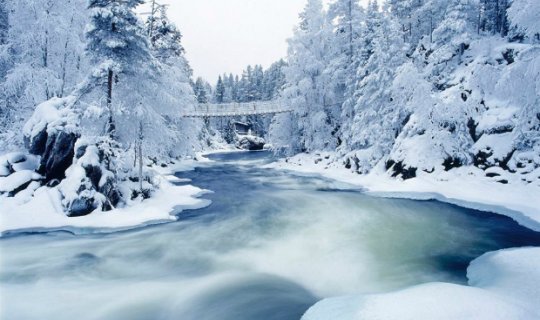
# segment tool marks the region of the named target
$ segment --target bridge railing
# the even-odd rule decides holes
[[[185,117],[213,117],[234,116],[266,114],[272,114],[286,112],[290,112],[291,110],[282,106],[279,101],[253,101],[255,102],[237,103],[209,104],[199,104],[194,110],[183,113]]]

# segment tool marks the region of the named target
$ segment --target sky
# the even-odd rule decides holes
[[[260,64],[265,67],[285,56],[287,51],[286,39],[292,36],[294,27],[298,21],[298,15],[302,10],[307,0],[163,0],[159,2],[169,4],[168,13],[169,17],[179,28],[183,35],[183,45],[186,50],[187,57],[194,71],[195,77],[200,76],[212,83],[224,72],[238,74],[249,64]]]
[[[213,84],[217,79],[218,75],[225,73],[239,74],[249,64],[261,64],[265,68],[286,55],[287,51],[287,39],[293,35],[294,26],[298,23],[299,15],[308,0],[161,0],[160,3],[169,4],[168,16],[178,26],[183,35],[183,45],[186,50],[186,54],[196,77],[200,76]]]

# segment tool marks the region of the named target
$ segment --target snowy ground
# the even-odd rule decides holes
[[[319,320],[334,319],[347,320],[360,319],[364,320],[375,319],[381,320],[400,319],[484,319],[488,320],[505,319],[540,319],[540,290],[538,286],[540,282],[540,248],[520,248],[488,253],[472,262],[468,270],[468,286],[445,283],[429,283],[394,292],[366,295],[356,295],[326,299],[316,304],[304,315],[303,320]],[[303,154],[283,161],[270,164],[269,167],[295,171],[304,174],[318,174],[326,177],[361,186],[369,193],[377,196],[422,199],[434,199],[476,209],[486,210],[512,217],[519,223],[536,231],[540,231],[540,186],[534,183],[528,184],[522,182],[519,178],[503,172],[495,179],[487,177],[483,171],[473,168],[463,168],[436,174],[422,174],[417,178],[405,181],[389,177],[381,171],[364,176],[353,173],[332,161],[332,154],[307,155]],[[508,185],[496,182],[503,178],[508,181]]]
[[[36,191],[33,198],[27,199],[18,196],[12,198],[0,197],[0,232],[3,236],[11,231],[37,231],[68,230],[77,234],[99,232],[103,233],[123,230],[155,224],[176,221],[178,213],[186,209],[197,209],[209,205],[209,201],[197,198],[208,191],[189,185],[176,186],[172,182],[181,182],[181,180],[171,175],[163,174],[160,178],[160,188],[152,198],[138,203],[133,203],[124,208],[118,208],[109,212],[95,212],[87,216],[70,218],[66,216],[62,209],[59,191],[53,188],[42,187]],[[183,164],[185,169],[189,168],[190,163]]]

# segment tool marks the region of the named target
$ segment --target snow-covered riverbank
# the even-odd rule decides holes
[[[522,225],[536,231],[540,231],[540,181],[529,183],[522,182],[517,175],[509,174],[501,170],[496,177],[485,177],[486,172],[473,167],[462,167],[450,171],[430,174],[420,172],[417,178],[406,180],[390,177],[382,168],[378,168],[368,175],[359,175],[344,168],[341,164],[334,161],[332,152],[312,155],[303,154],[267,165],[268,167],[294,171],[299,173],[321,175],[328,178],[360,186],[365,189],[367,193],[377,196],[423,200],[437,200],[469,208],[492,212],[509,216]],[[503,181],[505,184],[496,181]]]
[[[159,188],[151,198],[144,201],[133,201],[126,206],[107,212],[95,212],[89,215],[81,217],[68,217],[63,210],[60,193],[56,188],[40,187],[31,198],[21,196],[11,197],[0,197],[0,234],[5,235],[13,232],[65,230],[79,234],[99,232],[104,233],[130,229],[138,227],[175,221],[178,219],[177,214],[186,209],[196,209],[208,206],[210,201],[198,198],[208,191],[189,185],[174,186],[174,182],[179,182],[177,178],[165,170],[161,170],[162,174],[158,177],[159,183]],[[190,168],[191,161],[181,162],[178,167]]]
[[[468,286],[445,283],[428,283],[393,292],[362,295],[355,295],[325,299],[316,304],[304,315],[303,320],[338,319],[342,320],[369,319],[387,320],[396,319],[528,319],[539,318],[540,292],[537,285],[540,281],[540,248],[519,248],[488,253],[473,261],[468,269]],[[380,170],[364,176],[353,173],[332,161],[332,153],[312,155],[300,155],[268,165],[268,167],[289,170],[304,174],[314,174],[360,186],[369,194],[385,197],[407,198],[423,200],[433,199],[475,209],[490,211],[511,217],[524,226],[540,232],[540,187],[538,183],[522,183],[516,176],[509,174],[492,178],[486,177],[483,171],[473,168],[462,168],[436,174],[421,174],[416,178],[404,181],[390,177]],[[507,183],[499,183],[503,178]]]
[[[519,248],[488,253],[473,261],[468,270],[469,286],[458,285],[446,283],[428,283],[394,292],[379,294],[350,296],[326,299],[316,304],[306,312],[301,320],[326,320],[330,319],[351,320],[390,320],[399,319],[404,320],[461,319],[481,320],[540,319],[540,292],[537,287],[540,280],[540,248]]]

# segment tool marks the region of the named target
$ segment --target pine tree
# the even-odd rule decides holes
[[[207,86],[204,80],[200,77],[198,77],[194,85],[194,92],[198,103],[201,104],[205,104],[209,102],[209,93],[207,89]]]
[[[468,0],[451,0],[448,5],[445,16],[445,18],[436,29],[434,32],[434,40],[436,47],[443,47],[448,46],[452,49],[456,49],[458,56],[462,55],[466,46],[470,41],[472,32],[473,9]]]
[[[355,95],[357,103],[354,107],[354,117],[350,126],[350,135],[344,137],[347,150],[356,150],[353,163],[357,164],[355,170],[361,173],[367,173],[386,154],[390,151],[402,123],[407,114],[397,106],[393,104],[390,88],[394,80],[396,70],[405,60],[403,39],[398,31],[400,27],[391,15],[379,12],[372,7],[371,16],[374,32],[371,42],[372,52],[365,64],[359,67],[359,72],[362,76],[357,85]],[[356,156],[359,149],[363,153],[362,157]]]
[[[507,13],[508,5],[508,0],[482,0],[479,7],[480,11],[480,24],[479,26],[482,30],[493,34],[497,33],[503,36],[506,36],[508,29]]]
[[[331,94],[330,76],[324,72],[327,64],[327,55],[330,43],[331,30],[326,19],[321,0],[309,0],[300,16],[301,20],[293,38],[289,42],[288,65],[284,70],[287,84],[283,92],[284,103],[288,104],[294,108],[294,112],[288,120],[283,117],[277,117],[272,126],[271,136],[278,138],[288,135],[291,142],[288,147],[289,151],[298,152],[333,149],[336,145],[336,139],[334,135],[335,119],[331,117],[327,99]]]
[[[264,73],[262,99],[267,101],[276,99],[280,93],[285,83],[285,76],[283,70],[286,66],[286,62],[282,59],[277,62],[273,63]]]
[[[153,49],[155,57],[163,61],[173,57],[177,58],[183,56],[185,52],[184,48],[181,43],[182,39],[182,34],[173,23],[171,23],[167,16],[166,7],[161,6],[157,12],[149,17],[146,22],[146,26],[150,37],[151,45]]]
[[[220,104],[224,102],[225,96],[225,86],[223,80],[221,76],[219,76],[216,86],[215,91],[215,101]]]
[[[358,55],[361,54],[361,40],[364,27],[365,13],[363,9],[356,0],[337,0],[329,5],[328,20],[334,22],[332,26],[333,30],[333,35],[331,40],[329,64],[325,72],[331,75],[331,82],[334,86],[333,94],[329,103],[336,106],[334,118],[338,118],[343,115],[347,118],[351,113],[352,106],[354,105],[353,97],[356,80],[356,71],[360,62]],[[343,121],[336,122],[337,126],[335,130],[341,130]]]
[[[116,80],[122,74],[134,73],[143,62],[149,60],[150,56],[147,39],[143,29],[134,11],[137,6],[143,3],[143,0],[90,0],[88,8],[91,20],[86,34],[87,40],[86,50],[92,61],[97,66],[96,81],[100,81],[102,77],[106,77],[107,88],[106,101],[109,117],[107,125],[107,131],[110,136],[115,136],[116,127],[113,115],[113,86]]]
[[[348,79],[346,96],[342,107],[340,135],[340,142],[343,143],[342,151],[347,152],[350,148],[351,135],[353,131],[353,123],[356,113],[356,108],[361,90],[360,88],[362,80],[369,75],[369,70],[366,65],[374,52],[374,41],[375,35],[381,23],[381,17],[378,5],[376,1],[369,1],[366,11],[359,39],[358,49],[353,56],[352,69],[352,75]]]

